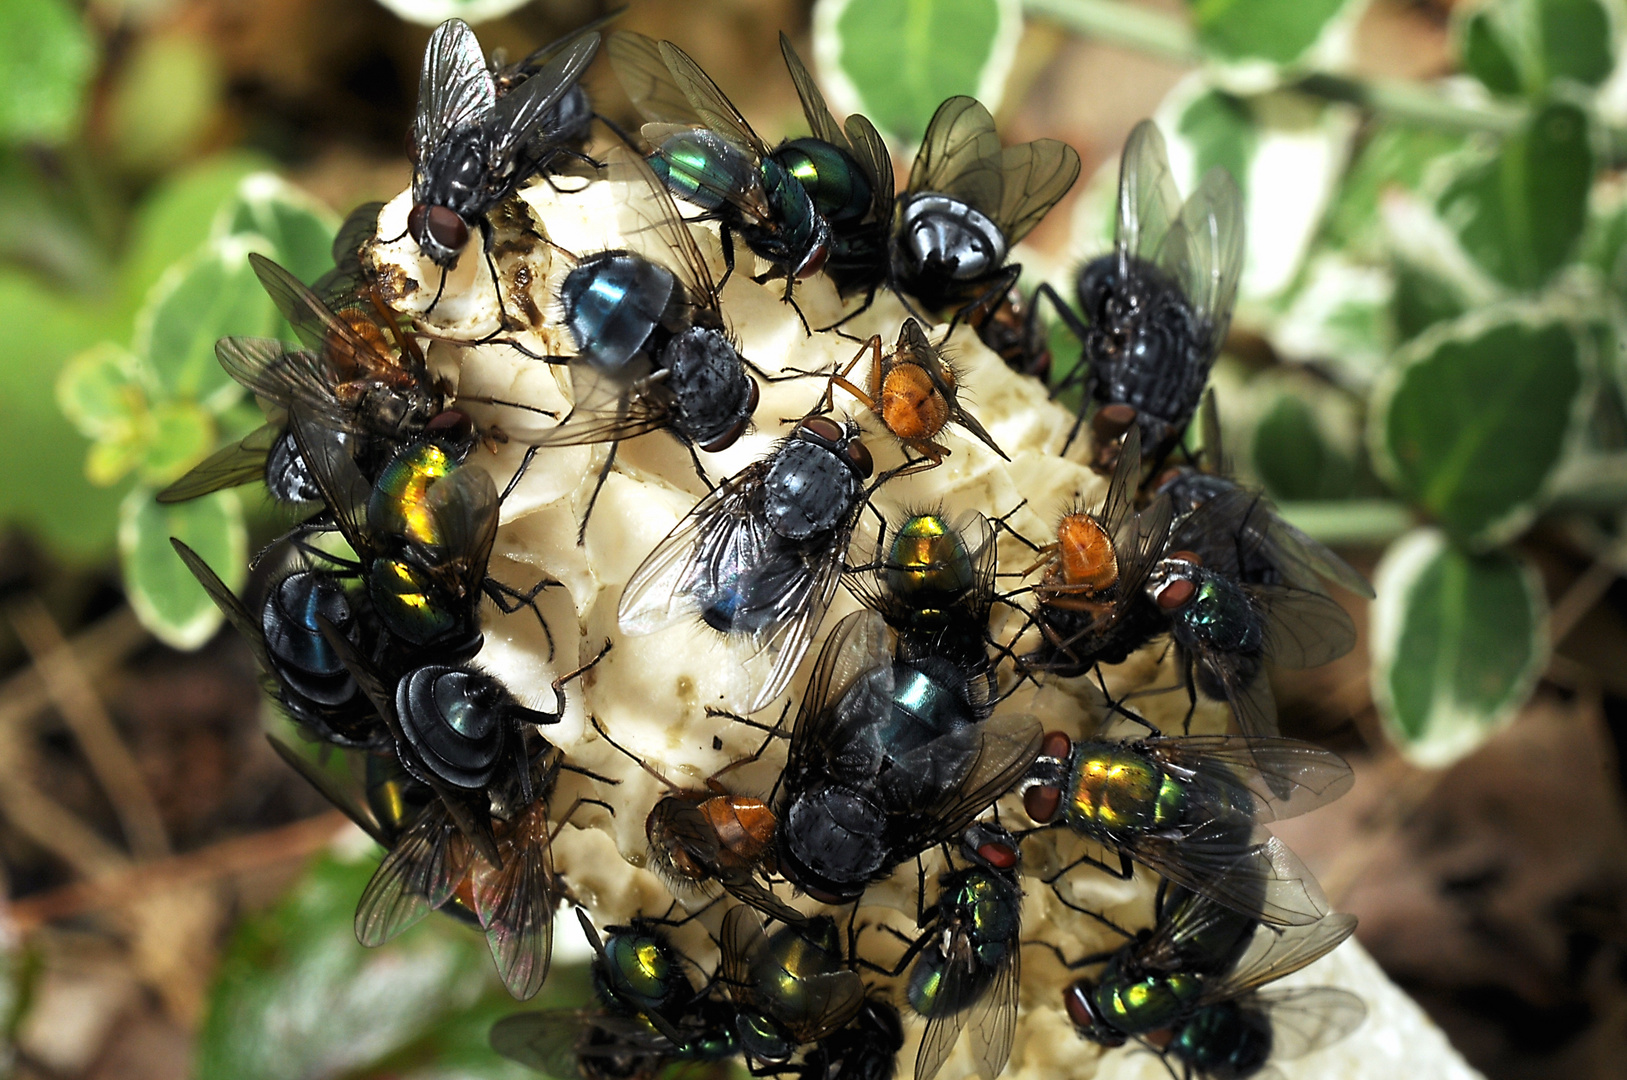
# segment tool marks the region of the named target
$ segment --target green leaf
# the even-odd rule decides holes
[[[1200,45],[1206,52],[1220,59],[1233,61],[1259,59],[1286,65],[1298,59],[1316,43],[1327,26],[1346,7],[1346,0],[1189,0]]]
[[[1249,167],[1258,148],[1259,132],[1251,109],[1244,99],[1217,89],[1211,89],[1201,94],[1185,106],[1178,121],[1178,133],[1193,148],[1195,160],[1194,175],[1201,176],[1213,167],[1221,167],[1231,175],[1247,201]]]
[[[1456,318],[1466,313],[1470,306],[1463,294],[1453,283],[1405,259],[1399,259],[1395,265],[1396,283],[1393,295],[1393,313],[1398,339],[1402,341],[1410,340],[1430,327]]]
[[[1466,756],[1515,716],[1548,663],[1547,605],[1540,577],[1526,562],[1503,550],[1476,556],[1457,549],[1436,529],[1416,529],[1388,550],[1376,574],[1377,599],[1372,608],[1373,695],[1389,735],[1410,761],[1425,767],[1444,767]]]
[[[1435,328],[1403,348],[1373,394],[1367,436],[1376,467],[1397,492],[1428,513],[1461,542],[1484,544],[1512,536],[1535,516],[1545,481],[1556,467],[1592,382],[1592,339],[1526,308],[1480,312]]]
[[[234,196],[242,178],[265,167],[263,159],[248,154],[234,153],[205,160],[166,179],[144,202],[136,213],[120,273],[121,304],[125,318],[132,316],[167,270],[196,251],[208,239],[219,208]],[[109,336],[124,337],[116,331]]]
[[[0,460],[10,463],[7,477],[0,485],[0,521],[34,531],[58,557],[76,560],[100,558],[112,549],[119,493],[91,485],[84,472],[88,443],[57,406],[57,379],[67,358],[90,347],[105,333],[105,316],[97,304],[83,303],[42,288],[33,278],[13,270],[0,269],[0,326],[13,327],[13,332],[0,336]]]
[[[174,267],[157,285],[137,319],[135,351],[143,357],[155,399],[176,398],[201,401],[224,388],[235,387],[215,358],[215,343],[228,335],[266,335],[272,332],[274,309],[246,257],[251,249],[267,246],[263,239],[231,235],[213,243],[191,261]]]
[[[133,488],[120,505],[118,539],[127,597],[143,625],[158,638],[175,649],[192,650],[207,642],[221,624],[222,614],[175,553],[169,538],[177,537],[198,553],[235,592],[246,578],[247,540],[240,501],[235,491],[221,491],[188,502],[167,506],[158,505],[147,487]]]
[[[837,100],[847,96],[885,133],[908,145],[919,141],[933,112],[944,99],[959,94],[975,96],[995,110],[1012,63],[1022,24],[1020,6],[1013,0],[817,0],[814,18],[816,52],[825,68],[836,75]]]
[[[14,0],[0,5],[0,142],[36,141],[54,143],[63,141],[77,130],[87,88],[96,68],[95,46],[79,7],[61,0]]]
[[[1537,289],[1570,258],[1585,223],[1594,165],[1586,113],[1576,105],[1555,102],[1536,110],[1522,128],[1506,138],[1494,158],[1469,165],[1446,189],[1437,203],[1441,217],[1453,226],[1465,251],[1492,276],[1515,288]]]
[[[146,395],[139,379],[139,360],[126,349],[111,342],[102,342],[70,359],[63,367],[56,383],[56,400],[63,412],[88,439],[126,438],[146,412]]]
[[[262,172],[249,175],[241,181],[233,198],[219,210],[214,231],[217,237],[249,235],[269,241],[270,249],[262,252],[282,265],[302,281],[310,283],[333,267],[332,244],[339,223],[332,211],[304,192],[273,173]]]
[[[1610,13],[1600,0],[1497,0],[1470,10],[1459,24],[1459,48],[1464,68],[1495,94],[1541,96],[1555,80],[1571,80],[1588,87],[1599,87],[1614,68],[1614,35]]]
[[[1391,122],[1375,125],[1343,176],[1324,223],[1323,241],[1352,258],[1379,259],[1385,254],[1380,218],[1380,203],[1386,193],[1399,189],[1418,193],[1434,164],[1463,149],[1467,138],[1462,134]]]
[[[141,481],[155,487],[166,485],[179,477],[214,449],[216,441],[216,426],[210,413],[192,401],[166,403],[153,410],[151,417],[151,433],[142,464]]]
[[[494,1020],[520,1010],[497,981],[484,937],[447,917],[433,915],[384,946],[367,950],[356,943],[352,924],[356,904],[377,862],[373,859],[349,863],[324,855],[279,905],[240,924],[223,956],[197,1041],[195,1075],[243,1080],[304,1080],[309,1077],[387,1075],[536,1080],[537,1074],[500,1058],[488,1047],[487,1035]],[[522,1007],[532,1009],[584,1005],[590,994],[583,968],[556,963],[540,996]]]
[[[1320,500],[1335,499],[1352,493],[1355,477],[1355,464],[1323,430],[1323,421],[1311,403],[1296,393],[1282,393],[1277,396],[1255,426],[1251,455],[1255,471],[1274,497],[1281,500]]]

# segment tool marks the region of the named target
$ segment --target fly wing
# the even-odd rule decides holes
[[[917,1055],[914,1072],[914,1080],[933,1080],[953,1051],[965,1024],[967,1010],[944,1009],[929,1014]],[[942,984],[938,993],[938,1001],[964,1000],[967,990],[962,986],[969,976],[966,965],[949,958],[943,960]]]
[[[1079,156],[1072,147],[1053,139],[1042,139],[1006,148],[1001,152],[1002,192],[996,211],[991,217],[1000,227],[1009,245],[1014,245],[1027,235],[1074,184],[1082,170]]]
[[[527,811],[515,827],[519,837],[508,848],[501,870],[482,862],[475,864],[473,880],[474,904],[499,975],[514,998],[527,1001],[541,989],[550,965],[553,936],[553,916],[557,901],[545,808]]]
[[[1331,581],[1354,593],[1370,598],[1375,596],[1372,585],[1342,558],[1330,549],[1287,522],[1268,507],[1269,517],[1268,530],[1262,544],[1262,550],[1273,565],[1277,567],[1287,583],[1305,589],[1316,590],[1319,578]]]
[[[239,441],[223,447],[157,494],[156,499],[161,504],[179,503],[220,490],[239,486],[264,479],[268,452],[284,431],[281,425],[265,424]]]
[[[1172,836],[1144,834],[1126,846],[1133,857],[1166,878],[1245,915],[1276,926],[1298,926],[1316,922],[1327,913],[1326,900],[1311,873],[1288,848],[1259,825],[1226,814]]]
[[[363,798],[353,790],[342,787],[330,774],[304,754],[273,734],[267,731],[266,739],[280,758],[353,822],[382,846],[389,848],[388,838]]]
[[[804,114],[814,137],[851,154],[853,150],[843,130],[834,119],[816,82],[800,59],[786,34],[782,31],[779,36],[780,48],[790,76],[798,94]]]
[[[747,533],[739,542],[753,548],[760,544],[749,508],[768,470],[767,462],[757,462],[730,478],[698,502],[644,560],[625,586],[618,608],[618,623],[624,634],[647,634],[668,626],[696,611],[695,584],[698,575],[706,573],[708,560],[716,558],[720,550],[736,542],[736,534]]]
[[[199,555],[181,540],[171,537],[171,544],[179,556],[229,622],[248,643],[262,671],[272,671],[261,624]]]
[[[348,431],[358,430],[353,416],[339,404],[336,389],[339,377],[326,356],[318,352],[293,348],[287,343],[271,338],[234,337],[218,339],[215,348],[217,360],[230,377],[253,393],[285,409],[300,406],[328,427]]]
[[[378,367],[381,362],[394,366],[394,357],[380,356],[373,344],[358,334],[352,326],[336,316],[322,297],[277,263],[257,253],[250,253],[248,259],[262,286],[277,308],[307,346],[324,357],[330,369],[346,378]]]
[[[705,127],[706,123],[693,106],[669,69],[656,40],[632,31],[618,31],[609,36],[606,49],[613,69],[635,108],[650,122],[691,127]]]
[[[845,123],[845,130],[857,160],[872,185],[872,207],[870,216],[873,221],[885,225],[890,224],[895,196],[894,187],[895,182],[891,155],[884,140],[871,121],[858,113],[848,117]]]
[[[848,615],[836,625],[826,639],[804,692],[792,732],[785,770],[794,775],[806,770],[811,763],[828,761],[837,742],[836,734],[842,714],[836,707],[859,677],[883,665],[891,666],[892,656],[889,633],[882,617],[872,610],[866,609]]]
[[[749,907],[736,906],[729,909],[723,919],[718,937],[721,960],[720,976],[731,999],[739,1004],[750,1005],[754,1000],[751,972],[752,962],[767,944],[767,938],[757,917]]]
[[[469,871],[475,851],[438,799],[427,805],[411,826],[399,837],[369,881],[358,904],[354,926],[357,939],[363,945],[373,947],[385,943],[424,917],[428,912],[445,905]]]
[[[997,966],[990,985],[981,999],[971,1007],[972,1049],[979,1075],[985,1080],[993,1080],[1002,1073],[1009,1059],[1014,1040],[1020,984],[1020,949],[1013,941],[1004,958]]]
[[[1314,668],[1342,657],[1355,646],[1356,630],[1350,617],[1336,601],[1321,593],[1284,586],[1245,586],[1253,600],[1262,605],[1266,614],[1265,654],[1268,660],[1284,667],[1296,669]]]
[[[716,84],[687,53],[669,41],[660,41],[658,48],[664,64],[704,126],[748,149],[759,158],[767,157],[770,151],[745,119]]]
[[[1132,513],[1141,470],[1141,441],[1139,425],[1132,425],[1124,436],[1113,474],[1110,480],[1108,490],[1096,515],[1110,537],[1118,536],[1122,526]]]
[[[420,81],[414,132],[417,154],[424,155],[452,133],[482,122],[489,116],[497,101],[495,87],[479,43],[471,29],[461,20],[453,19],[442,23],[432,34],[426,47]]]
[[[619,230],[627,247],[672,271],[688,293],[690,302],[720,312],[713,278],[687,223],[679,213],[670,193],[643,158],[622,147],[613,147],[606,156],[606,178],[624,186],[627,197],[618,200]]]
[[[1043,730],[1039,721],[1031,716],[1004,715],[991,717],[978,726],[979,747],[963,781],[936,803],[925,807],[901,831],[904,842],[898,849],[919,852],[959,836],[968,824],[1014,786],[1037,758],[1043,739]]]
[[[1229,326],[1243,264],[1244,244],[1244,211],[1237,185],[1228,173],[1217,167],[1210,170],[1181,209],[1179,216],[1157,247],[1154,261],[1179,285],[1199,323],[1205,328],[1206,357],[1217,356]]]
[[[524,438],[524,442],[539,446],[584,445],[632,438],[668,426],[673,414],[674,399],[663,382],[646,376],[628,385],[625,378],[577,365],[572,378],[582,384],[577,392],[577,403],[559,424]]]
[[[467,594],[475,592],[484,578],[498,527],[499,495],[490,474],[479,468],[464,465],[433,484],[425,495],[425,509],[434,522],[432,534],[440,537],[436,545],[448,558],[431,562],[445,566],[445,573],[456,577],[463,585]]]
[[[297,448],[342,534],[358,556],[364,557],[369,548],[365,530],[366,508],[372,489],[346,448],[336,437],[333,430],[317,422],[297,405],[290,412],[290,428]]]
[[[1130,257],[1150,263],[1180,212],[1181,202],[1169,165],[1164,140],[1156,125],[1145,119],[1133,129],[1127,140],[1122,154],[1115,233],[1115,243],[1121,264],[1121,277],[1126,271],[1125,261]]]
[[[1339,755],[1309,743],[1283,738],[1249,738],[1226,735],[1198,735],[1146,740],[1152,754],[1175,771],[1192,773],[1195,783],[1211,791],[1217,805],[1235,805],[1261,823],[1289,818],[1330,803],[1350,790],[1355,780],[1349,765]]]
[[[912,168],[908,189],[909,193],[935,192],[956,197],[992,216],[998,212],[1003,192],[1002,149],[992,116],[983,105],[971,97],[955,96],[943,101],[932,117]]]
[[[536,145],[542,122],[553,107],[575,84],[591,62],[599,47],[600,39],[598,33],[590,32],[576,37],[537,72],[509,93],[498,98],[493,109],[491,129],[489,133],[491,153],[490,161],[497,173],[505,173],[522,153],[536,153],[544,149]]]
[[[1351,992],[1331,987],[1321,986],[1259,991],[1244,1003],[1245,1007],[1264,1012],[1269,1018],[1272,1034],[1272,1056],[1274,1060],[1293,1060],[1339,1042],[1361,1026],[1367,1015],[1367,1008],[1361,998]]]
[[[1302,969],[1333,950],[1354,932],[1358,921],[1352,914],[1332,913],[1315,922],[1281,929],[1262,927],[1256,933],[1247,951],[1231,973],[1206,985],[1199,998],[1198,1005],[1234,999],[1249,991]]]

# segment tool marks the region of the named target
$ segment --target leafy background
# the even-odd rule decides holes
[[[1341,597],[1366,630],[1359,650],[1331,668],[1276,679],[1286,729],[1350,755],[1360,779],[1349,799],[1280,831],[1361,925],[1361,940],[1490,1076],[1619,1076],[1627,1008],[1627,827],[1618,762],[1627,727],[1627,309],[1627,81],[1622,0],[759,0],[647,0],[619,24],[682,42],[766,134],[796,133],[801,119],[772,43],[784,27],[813,55],[837,111],[865,111],[893,141],[901,169],[939,98],[973,92],[992,105],[1010,138],[1063,137],[1082,152],[1088,177],[1021,250],[1027,288],[1046,278],[1066,291],[1071,268],[1110,237],[1116,148],[1142,115],[1159,119],[1183,187],[1219,163],[1246,192],[1249,246],[1239,311],[1216,377],[1231,456],[1291,519],[1373,572],[1378,601]],[[164,542],[180,534],[219,568],[238,567],[280,524],[258,496],[224,494],[172,509],[151,494],[256,419],[211,356],[219,335],[285,333],[245,262],[260,250],[309,278],[321,271],[339,212],[405,186],[404,140],[427,26],[459,14],[513,56],[603,12],[600,0],[85,0],[0,0],[0,760],[0,856],[7,888],[0,995],[7,1065],[27,1077],[511,1076],[483,1047],[489,1019],[509,1010],[479,940],[448,920],[430,920],[377,953],[353,944],[348,917],[372,855],[354,842],[328,850],[339,823],[265,748],[251,664]],[[631,119],[604,70],[588,79],[610,116]],[[569,966],[548,992],[564,1003],[585,993]],[[1058,365],[1077,351],[1056,335]]]

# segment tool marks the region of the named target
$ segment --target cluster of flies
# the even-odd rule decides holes
[[[846,370],[822,372],[820,400],[764,458],[714,486],[635,572],[620,601],[621,632],[646,634],[678,623],[740,643],[766,661],[749,713],[785,691],[840,584],[865,605],[828,633],[802,694],[780,776],[764,799],[730,791],[719,774],[695,790],[670,784],[646,820],[650,862],[674,887],[734,901],[716,924],[717,966],[706,972],[672,944],[670,912],[599,930],[576,908],[594,952],[595,1007],[514,1015],[491,1033],[498,1051],[562,1078],[621,1080],[744,1057],[754,1074],[882,1080],[894,1075],[908,1013],[925,1023],[914,1078],[935,1077],[966,1029],[980,1074],[1000,1074],[1013,1048],[1023,948],[1038,946],[1075,971],[1061,1002],[1081,1037],[1112,1048],[1135,1040],[1190,1077],[1242,1078],[1338,1039],[1362,1021],[1362,1002],[1335,989],[1260,989],[1325,954],[1354,929],[1264,823],[1321,806],[1350,787],[1349,766],[1328,750],[1279,736],[1265,665],[1321,665],[1351,648],[1354,628],[1322,583],[1369,592],[1361,577],[1228,476],[1206,379],[1227,330],[1243,252],[1238,192],[1218,170],[1181,202],[1156,128],[1142,123],[1124,148],[1114,250],[1078,270],[1076,307],[1046,288],[1025,303],[1009,252],[1077,179],[1078,155],[1054,139],[1004,147],[984,106],[959,96],[937,109],[901,194],[885,143],[862,115],[838,125],[787,41],[782,49],[813,134],[770,147],[680,48],[625,31],[608,37],[608,58],[647,125],[606,153],[589,154],[595,111],[577,81],[601,45],[592,26],[511,65],[489,63],[467,26],[451,20],[429,40],[413,134],[412,239],[435,266],[490,255],[491,214],[525,183],[583,176],[621,183],[623,212],[663,253],[577,252],[557,303],[578,351],[568,358],[576,404],[536,445],[612,443],[664,428],[690,449],[725,449],[752,423],[761,370],[739,354],[689,222],[716,222],[730,274],[739,240],[794,301],[797,281],[824,273],[858,312],[885,288],[910,310],[893,345],[872,338]],[[549,709],[526,706],[478,665],[481,602],[541,616],[535,597],[487,575],[503,493],[465,457],[487,439],[426,366],[417,330],[388,307],[364,258],[380,207],[359,207],[337,237],[334,270],[309,286],[258,256],[253,268],[300,340],[222,339],[218,359],[268,410],[267,424],[197,467],[160,496],[169,502],[256,480],[302,518],[282,542],[287,565],[253,609],[178,540],[177,551],[258,654],[268,692],[304,735],[330,749],[328,767],[281,743],[282,755],[388,850],[355,914],[358,938],[375,946],[436,909],[480,927],[505,984],[521,1000],[537,993],[549,968],[555,910],[577,899],[550,857],[552,835],[574,812],[549,806],[561,770],[579,770],[542,733],[561,718],[572,673],[555,682]],[[870,558],[849,559],[861,512],[881,484],[943,462],[950,425],[1001,451],[958,400],[956,373],[923,328],[942,322],[978,335],[1018,371],[1049,379],[1041,296],[1083,344],[1082,361],[1049,389],[1077,397],[1089,463],[1111,479],[1100,505],[1069,507],[1042,544],[981,513],[920,512],[882,524]],[[1158,637],[1170,640],[1188,693],[1229,703],[1239,735],[1166,734],[1110,698],[1103,723],[1135,737],[1074,739],[994,709],[1016,684],[1096,674]],[[1045,879],[1060,900],[1123,936],[1119,948],[1085,957],[1021,937],[1022,841],[1050,829],[1073,830],[1091,852]],[[1067,897],[1080,868],[1128,879],[1137,863],[1162,876],[1150,928],[1128,931]],[[947,864],[932,895],[920,869],[915,936],[854,920],[866,888],[939,848]],[[832,414],[839,388],[903,446],[904,465],[877,475],[856,423]],[[999,535],[1033,550],[1016,589],[996,589]],[[996,604],[1022,613],[1023,632],[1000,646],[988,629]],[[809,916],[775,892],[786,885],[831,910]],[[1201,454],[1182,444],[1193,416],[1201,416]]]

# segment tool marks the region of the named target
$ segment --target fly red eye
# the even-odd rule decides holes
[[[861,441],[854,439],[848,443],[848,454],[850,461],[861,477],[867,478],[871,476],[873,471],[873,459],[867,448]]]
[[[1175,610],[1185,605],[1195,593],[1196,587],[1192,581],[1185,579],[1176,579],[1171,581],[1156,593],[1156,602],[1160,608],[1167,611]]]
[[[747,375],[748,389],[748,399],[744,411],[748,417],[755,412],[760,400],[760,387],[755,379]]]
[[[978,856],[989,865],[997,869],[1010,869],[1016,865],[1018,860],[1017,852],[1010,846],[1002,843],[992,842],[981,845],[977,849]]]
[[[1101,408],[1092,419],[1091,426],[1098,439],[1104,442],[1111,442],[1123,435],[1136,420],[1137,410],[1131,406],[1120,403],[1114,403]]]
[[[452,250],[461,249],[467,241],[469,233],[467,225],[457,213],[446,207],[440,206],[432,206],[427,208],[427,230],[432,239],[443,247]]]
[[[408,231],[415,241],[421,245],[425,244],[427,237],[427,229],[426,224],[429,207],[425,204],[415,204],[410,210],[408,218]]]
[[[1065,733],[1058,731],[1053,731],[1046,734],[1043,741],[1040,756],[1066,761],[1071,756],[1071,740]]]
[[[1060,808],[1061,792],[1057,787],[1043,784],[1030,787],[1023,793],[1024,810],[1032,820],[1038,824],[1047,824],[1055,818]]]
[[[1179,550],[1166,555],[1166,559],[1186,562],[1198,566],[1203,566],[1203,558],[1198,554],[1189,550]]]
[[[797,278],[807,278],[819,272],[825,265],[829,255],[829,247],[824,244],[819,244],[813,248],[796,268],[794,272]]]
[[[425,426],[426,435],[460,441],[473,434],[473,421],[467,414],[455,409],[447,409],[432,417]]]

